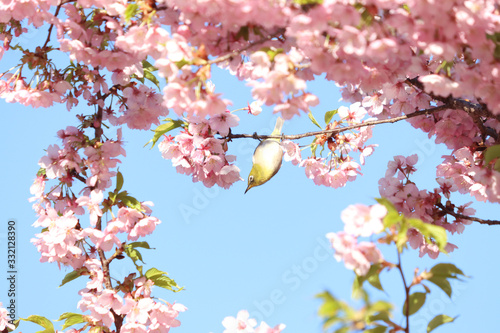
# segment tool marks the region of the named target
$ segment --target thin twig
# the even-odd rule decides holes
[[[409,114],[393,118],[371,121],[345,127],[326,130],[316,131],[293,135],[266,135],[244,134],[234,134],[230,133],[223,138],[229,139],[244,138],[252,138],[260,140],[264,139],[273,138],[280,138],[292,140],[300,139],[306,137],[314,136],[324,134],[330,134],[334,135],[343,132],[358,128],[386,123],[394,123],[403,120],[408,119],[419,116],[425,115],[429,115],[436,112],[449,108],[448,106],[443,105],[432,108],[418,111]]]
[[[51,33],[54,26],[54,24],[51,24],[49,28],[47,38],[42,48],[43,51],[47,46],[50,39]],[[62,1],[61,2],[56,8],[56,10],[54,14],[54,17],[57,17],[61,8],[61,6],[71,1],[66,2]]]
[[[436,206],[441,209],[444,213],[451,215],[456,218],[459,219],[463,219],[472,221],[477,222],[481,224],[492,225],[500,225],[500,221],[496,220],[490,220],[482,219],[475,217],[468,216],[458,213],[454,212],[454,211],[447,208],[442,204],[437,202]]]
[[[444,97],[437,95],[431,92],[427,92],[424,88],[424,85],[418,79],[417,77],[410,79],[409,77],[405,82],[419,89],[427,94],[435,100],[443,102],[446,106],[447,104],[449,109],[457,109],[462,110],[472,116],[475,117],[479,116],[489,118],[494,118],[500,121],[500,116],[496,115],[493,115],[491,111],[484,105],[475,103],[461,99],[450,96]]]
[[[222,62],[227,60],[238,55],[247,50],[255,46],[263,43],[267,41],[284,33],[285,29],[279,29],[274,33],[269,35],[261,39],[254,42],[248,42],[250,43],[246,46],[240,49],[231,51],[231,52],[223,56],[207,61],[206,65],[211,65],[213,64]]]
[[[407,333],[409,333],[409,315],[410,317],[409,310],[410,302],[409,298],[410,294],[410,287],[407,285],[405,277],[403,272],[401,260],[401,254],[398,248],[398,263],[396,266],[400,272],[405,290],[406,300],[405,305],[406,303],[406,308],[404,311],[406,319],[406,327],[404,331]]]

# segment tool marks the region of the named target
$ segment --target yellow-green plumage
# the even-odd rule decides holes
[[[282,162],[283,150],[280,143],[280,139],[266,139],[259,143],[254,152],[252,160],[254,162],[248,178],[248,186],[245,192],[246,193],[250,188],[264,184],[272,178],[280,169]],[[283,118],[277,118],[276,125],[272,135],[280,135],[283,123]]]

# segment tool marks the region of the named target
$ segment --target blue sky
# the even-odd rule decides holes
[[[384,175],[387,163],[391,156],[418,153],[420,157],[419,170],[413,179],[421,189],[435,187],[435,166],[446,151],[442,146],[434,146],[427,136],[403,123],[382,125],[375,129],[372,142],[380,145],[362,169],[364,176],[340,189],[318,187],[305,177],[303,169],[284,162],[280,171],[271,181],[244,194],[253,151],[258,142],[251,139],[238,139],[229,145],[229,152],[237,156],[237,163],[245,180],[226,190],[217,188],[207,189],[183,175],[177,174],[169,161],[162,159],[156,147],[151,150],[142,146],[151,138],[151,132],[124,130],[127,154],[120,169],[125,179],[124,189],[140,200],[154,201],[153,215],[163,221],[156,232],[145,239],[156,249],[142,252],[147,267],[156,267],[168,272],[185,290],[176,294],[155,288],[154,295],[170,302],[176,301],[188,306],[188,311],[179,315],[182,325],[171,332],[223,332],[222,321],[225,316],[235,316],[240,309],[246,309],[259,320],[264,319],[271,327],[281,322],[287,325],[285,332],[321,332],[321,320],[316,314],[320,302],[313,296],[327,289],[342,299],[349,299],[354,273],[335,261],[326,243],[325,233],[343,229],[340,219],[341,210],[353,203],[373,204],[378,196],[377,180]],[[37,219],[29,202],[29,188],[39,167],[37,163],[48,145],[58,143],[55,132],[69,125],[77,125],[75,114],[93,112],[83,102],[70,114],[63,105],[45,109],[34,109],[6,103],[2,100],[0,106],[3,112],[0,153],[3,158],[0,176],[1,200],[0,233],[5,233],[6,220],[16,218],[18,233],[18,312],[23,318],[35,313],[55,320],[63,312],[77,312],[78,292],[86,282],[82,277],[58,289],[67,269],[59,270],[55,264],[39,263],[39,254],[29,241],[38,230],[30,226]],[[499,234],[497,227],[472,225],[461,235],[450,238],[460,248],[448,256],[440,256],[437,260],[419,259],[416,251],[407,251],[402,258],[407,278],[411,279],[414,268],[428,269],[437,262],[453,262],[471,277],[466,282],[453,285],[457,295],[450,301],[443,292],[434,288],[421,312],[412,317],[412,332],[423,332],[427,322],[437,314],[460,315],[456,322],[439,328],[435,332],[490,331],[499,324],[497,313],[500,300],[497,284],[500,267],[494,253]],[[234,102],[233,109],[244,107],[251,101],[248,87],[221,71],[217,71],[213,79],[216,89]],[[382,273],[381,279],[387,294],[372,289],[374,299],[388,299],[396,303],[396,323],[402,323],[401,309],[403,297],[401,281],[396,271]],[[257,118],[240,111],[241,124],[232,132],[265,134],[271,132],[276,117],[266,108]],[[321,104],[312,111],[319,121],[325,112],[338,107],[340,95],[333,84],[319,80],[308,87],[320,97]],[[296,134],[316,129],[304,115],[284,124],[284,134]],[[474,203],[478,217],[498,219],[498,206]],[[133,271],[129,259],[113,263],[112,274],[121,279]],[[6,290],[5,270],[5,238],[0,234],[0,290]],[[381,248],[388,259],[395,259],[395,248]],[[24,332],[36,331],[37,325],[23,323],[21,327]],[[12,60],[7,53],[2,62],[2,68]],[[469,197],[458,197],[457,202],[471,201]],[[5,303],[7,292],[1,292],[0,301]]]

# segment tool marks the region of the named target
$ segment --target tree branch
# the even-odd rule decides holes
[[[406,321],[406,328],[403,330],[407,333],[409,333],[409,307],[410,303],[409,298],[410,294],[410,287],[407,285],[405,277],[403,272],[401,260],[401,254],[398,248],[398,262],[396,266],[398,269],[401,275],[403,283],[405,290],[406,300],[405,305],[406,303],[406,308],[403,312],[405,313]]]
[[[454,212],[454,211],[447,208],[442,204],[437,202],[436,206],[441,209],[444,213],[451,215],[456,218],[459,219],[463,219],[472,221],[477,222],[481,224],[492,225],[500,225],[500,221],[496,220],[488,220],[482,219],[475,217],[468,216],[458,213]]]
[[[238,50],[234,50],[227,54],[223,56],[218,57],[218,58],[207,61],[206,65],[211,65],[217,63],[225,61],[240,54],[245,51],[253,47],[254,46],[261,44],[267,41],[284,33],[285,29],[280,28],[282,29],[279,29],[275,32],[261,39],[254,42],[248,42],[250,43],[246,46]]]
[[[449,109],[458,109],[463,111],[469,114],[474,118],[478,116],[489,118],[494,118],[500,121],[500,116],[493,115],[489,109],[484,105],[470,102],[462,99],[454,98],[450,95],[448,97],[444,97],[433,94],[435,93],[425,91],[424,86],[418,79],[417,77],[410,79],[409,77],[405,82],[419,89],[427,94],[435,100],[440,101],[446,105],[447,105]]]
[[[306,137],[319,135],[324,134],[330,134],[334,135],[343,132],[358,128],[386,123],[394,123],[399,121],[408,119],[419,116],[432,114],[436,112],[444,110],[450,107],[443,105],[428,109],[416,111],[416,112],[394,118],[371,121],[369,121],[359,124],[338,128],[327,130],[316,131],[293,135],[267,135],[245,134],[236,134],[230,133],[223,138],[231,140],[231,139],[242,138],[252,138],[260,140],[271,138],[281,138],[285,139],[292,140],[300,139]]]
[[[48,30],[48,35],[46,40],[42,48],[42,50],[45,50],[46,46],[47,48],[48,43],[50,40],[51,33],[54,26],[54,24],[51,24]],[[61,2],[58,6],[57,4],[56,10],[54,14],[55,17],[57,17],[61,8],[61,6],[67,3],[72,2],[70,1],[66,1],[68,2],[61,1]]]

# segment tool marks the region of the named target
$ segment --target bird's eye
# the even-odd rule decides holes
[[[254,178],[253,176],[249,176],[249,182],[253,182]]]

